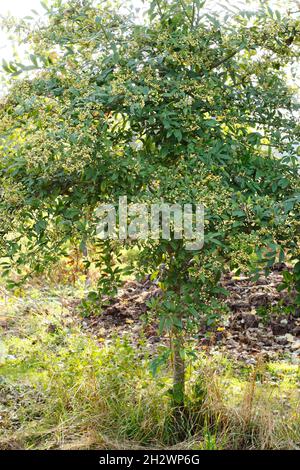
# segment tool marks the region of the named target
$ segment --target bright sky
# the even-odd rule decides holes
[[[41,7],[40,0],[0,0],[0,16],[5,16],[10,13],[14,16],[23,17],[27,15],[32,15],[32,9],[36,10],[38,14],[43,14],[43,8]],[[7,37],[6,33],[0,30],[0,64],[3,59],[9,60],[12,55],[12,46],[10,42]]]
[[[0,14],[5,14],[9,12],[13,13],[14,15],[23,16],[29,14],[31,9],[36,9],[37,11],[41,11],[41,9],[40,0],[0,0]]]

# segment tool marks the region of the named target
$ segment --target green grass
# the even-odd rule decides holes
[[[73,296],[70,288],[42,291],[37,288],[30,288],[0,302],[1,333],[0,364],[0,448],[49,449],[57,448],[70,449],[96,448],[100,449],[125,448],[244,449],[287,448],[292,449],[300,447],[299,388],[299,367],[287,362],[261,363],[255,368],[231,362],[228,358],[219,356],[209,358],[202,353],[188,367],[188,381],[186,408],[180,424],[174,422],[169,392],[171,382],[169,369],[161,369],[157,377],[152,377],[149,366],[151,358],[145,340],[141,339],[140,344],[133,346],[130,341],[130,336],[122,341],[116,338],[110,343],[97,344],[95,340],[82,331],[78,322],[59,301],[63,295]]]

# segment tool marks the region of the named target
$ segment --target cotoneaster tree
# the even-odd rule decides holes
[[[295,90],[287,83],[287,74],[299,59],[299,14],[273,12],[264,4],[254,12],[208,13],[204,1],[152,1],[144,20],[106,2],[55,0],[45,8],[45,23],[29,19],[18,22],[8,19],[5,23],[31,51],[25,66],[15,61],[4,63],[9,88],[1,100],[0,118],[1,148],[1,250],[3,274],[41,272],[53,264],[67,249],[69,241],[78,244],[85,253],[86,243],[95,244],[96,210],[100,203],[117,203],[120,196],[126,195],[129,203],[191,203],[205,205],[205,241],[202,250],[188,251],[183,240],[136,240],[139,250],[140,270],[154,278],[159,276],[162,298],[150,302],[152,311],[160,318],[160,331],[170,335],[172,347],[156,364],[172,355],[174,368],[173,402],[179,411],[184,405],[185,370],[185,347],[197,327],[200,316],[213,314],[219,310],[221,291],[220,282],[222,274],[230,269],[235,271],[259,268],[267,260],[268,265],[291,252],[295,259],[299,254],[299,174],[297,147],[300,131]],[[99,293],[116,288],[121,278],[121,268],[115,262],[120,247],[115,240],[106,240],[101,246]]]

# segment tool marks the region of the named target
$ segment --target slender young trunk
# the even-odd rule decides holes
[[[173,330],[173,404],[175,412],[178,418],[182,411],[184,407],[185,389],[185,371],[184,348],[184,337],[182,328],[174,325]],[[175,292],[176,292],[180,302],[181,294],[180,281],[175,288]],[[178,320],[182,321],[181,314]]]
[[[88,248],[86,242],[83,241],[82,246],[82,254],[83,258],[88,259]],[[85,276],[86,276],[85,282],[85,286],[87,289],[90,285],[89,272],[89,268],[85,267],[84,272]]]
[[[175,408],[179,411],[183,409],[184,405],[185,385],[185,363],[183,355],[184,346],[182,332],[177,329],[174,335],[173,352],[173,404]]]

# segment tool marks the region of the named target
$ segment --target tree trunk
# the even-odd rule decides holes
[[[89,287],[91,283],[89,277],[89,268],[85,266],[84,273],[86,277],[85,282],[85,287],[87,288]],[[88,258],[88,248],[86,242],[83,241],[82,244],[82,252],[83,258],[89,259]]]
[[[180,412],[184,406],[185,384],[185,363],[183,355],[184,349],[182,332],[177,329],[174,336],[173,351],[173,404],[176,409]]]

